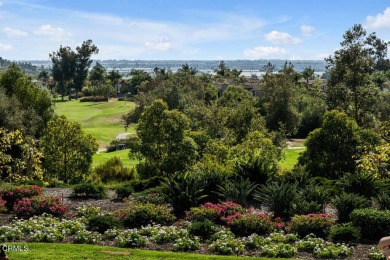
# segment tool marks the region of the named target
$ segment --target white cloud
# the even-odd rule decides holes
[[[312,36],[314,34],[315,30],[315,28],[309,25],[301,25],[301,32],[303,36],[308,37]]]
[[[159,41],[155,42],[147,41],[144,43],[144,45],[147,49],[157,51],[164,52],[173,49],[174,47],[172,43],[168,37],[162,37]]]
[[[28,36],[28,33],[25,32],[17,29],[13,29],[9,27],[5,27],[3,30],[3,32],[5,32],[8,36],[13,37],[23,37]]]
[[[0,50],[7,51],[8,50],[10,50],[14,47],[12,45],[8,44],[4,44],[0,43]]]
[[[274,31],[271,32],[265,35],[265,40],[271,42],[275,44],[283,44],[288,45],[295,44],[299,44],[304,43],[299,38],[295,38],[289,34],[284,32]]]
[[[40,35],[49,36],[49,39],[53,41],[59,42],[70,39],[72,35],[72,34],[67,32],[63,29],[59,27],[55,28],[50,25],[51,24],[45,24],[47,25],[43,25],[38,29],[40,30],[35,31],[35,34]]]
[[[276,47],[272,47],[258,46],[251,49],[247,49],[244,51],[244,55],[250,59],[275,58],[281,58],[286,54],[286,50],[284,48]]]
[[[383,13],[380,13],[375,16],[368,16],[366,19],[366,27],[367,27],[371,29],[390,28],[390,7],[387,7]]]

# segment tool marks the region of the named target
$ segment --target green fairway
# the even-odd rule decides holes
[[[180,253],[147,250],[133,249],[128,249],[113,247],[92,245],[80,244],[70,244],[48,243],[7,243],[7,246],[13,245],[18,246],[23,249],[25,245],[28,247],[28,251],[8,251],[7,254],[10,259],[51,259],[73,259],[139,259],[147,260],[158,259],[180,259],[185,260],[193,259],[197,260],[210,259],[242,259],[242,257],[205,255],[198,254]],[[270,258],[251,257],[250,259],[261,259],[265,260]]]
[[[115,139],[118,134],[126,132],[121,122],[121,116],[127,113],[136,105],[132,102],[117,101],[116,99],[111,99],[110,102],[81,102],[77,100],[62,102],[57,102],[55,105],[55,110],[58,115],[64,115],[69,119],[81,123],[82,126],[85,132],[94,136],[97,140],[101,148],[107,146],[111,141]],[[127,133],[135,133],[135,128],[132,126],[127,129]]]
[[[109,153],[105,152],[101,152],[93,156],[93,160],[92,167],[94,167],[100,164],[102,164],[109,160],[111,158],[115,156],[119,157],[123,163],[124,166],[132,168],[133,167],[138,163],[138,160],[132,160],[128,157],[129,149],[124,149],[126,150],[122,150],[114,152]]]
[[[290,148],[284,150],[285,154],[285,159],[281,160],[279,163],[280,167],[283,169],[289,170],[292,169],[297,162],[298,160],[299,154],[305,150],[307,148]]]

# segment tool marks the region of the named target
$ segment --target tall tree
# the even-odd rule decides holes
[[[92,54],[98,54],[99,50],[92,42],[92,40],[88,40],[83,42],[81,46],[76,47],[77,54],[76,55],[76,65],[74,81],[74,85],[76,92],[76,99],[78,99],[78,92],[81,91],[82,87],[86,80],[88,75],[88,71],[93,61],[91,58]]]
[[[76,69],[76,53],[69,47],[64,47],[60,46],[59,50],[50,54],[49,55],[51,59],[52,63],[52,73],[53,79],[57,82],[59,91],[61,94],[62,100],[64,100],[64,96],[69,92],[69,86],[73,79],[75,75]]]
[[[137,130],[140,140],[140,145],[131,150],[131,155],[140,154],[146,160],[138,166],[139,171],[143,167],[149,168],[149,171],[139,173],[144,177],[151,177],[150,174],[161,174],[166,176],[173,173],[184,171],[193,164],[197,154],[197,146],[193,139],[187,135],[186,130],[189,130],[189,119],[183,114],[176,110],[168,110],[167,104],[160,99],[153,101],[151,106],[147,107],[142,114],[137,126]],[[150,176],[145,176],[146,173]]]
[[[371,34],[366,37],[366,32],[362,25],[355,25],[343,35],[344,40],[341,43],[341,49],[336,51],[333,56],[326,59],[330,76],[328,83],[327,98],[327,103],[330,109],[340,109],[344,111],[355,119],[360,126],[369,126],[374,120],[376,113],[375,109],[377,101],[378,90],[370,79],[370,75],[374,72],[376,64],[386,56],[388,44],[377,38],[375,34]]]
[[[104,82],[106,78],[106,70],[98,61],[95,66],[92,69],[89,74],[89,79],[92,83],[94,86],[98,86],[104,83]]]
[[[68,121],[65,116],[61,116],[55,118],[49,122],[48,126],[41,140],[40,144],[45,158],[42,165],[46,172],[51,177],[64,181],[66,183],[77,183],[84,180],[86,175],[89,173],[92,161],[92,157],[96,152],[98,148],[98,145],[95,139],[89,134],[84,133],[79,123]]]
[[[310,68],[312,67],[307,67],[307,69],[306,67],[302,73],[303,78],[306,79],[306,83],[308,87],[309,84],[309,80],[314,78],[314,69]]]
[[[324,117],[322,127],[311,132],[305,142],[306,149],[301,155],[299,159],[300,164],[305,165],[307,171],[309,171],[312,175],[330,178],[339,178],[346,173],[354,173],[356,169],[356,162],[362,154],[364,146],[370,147],[378,144],[380,140],[380,136],[371,130],[364,130],[358,126],[355,120],[349,117],[343,112],[333,110],[327,112]]]
[[[298,98],[300,91],[298,80],[298,76],[291,64],[286,64],[284,68],[278,73],[266,73],[263,78],[260,84],[261,94],[259,101],[261,112],[266,117],[267,127],[271,130],[278,130],[283,125],[284,125],[288,134],[295,134],[298,128],[300,121],[300,115],[297,108],[298,104]]]

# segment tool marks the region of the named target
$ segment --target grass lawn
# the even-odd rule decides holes
[[[7,252],[8,257],[15,260],[20,259],[54,259],[58,260],[63,259],[128,259],[141,259],[145,260],[152,259],[178,259],[185,260],[193,259],[197,260],[208,259],[232,259],[242,259],[242,257],[226,256],[219,256],[195,254],[181,253],[168,252],[133,249],[126,249],[114,247],[92,245],[80,244],[69,244],[47,243],[7,243],[7,245],[16,245],[21,247],[28,246],[28,251],[19,252],[15,251],[11,251]],[[262,259],[264,260],[272,258],[265,258],[251,257],[250,259]]]
[[[92,167],[94,167],[100,164],[102,164],[109,160],[111,158],[115,156],[119,157],[123,163],[124,166],[132,168],[133,167],[138,163],[138,160],[132,160],[128,157],[129,149],[124,149],[126,150],[122,150],[109,153],[105,152],[103,152],[96,154],[93,156],[93,160]]]
[[[136,105],[132,102],[117,101],[116,99],[111,99],[110,102],[81,102],[77,100],[62,102],[57,102],[55,105],[55,110],[58,115],[65,115],[69,120],[80,122],[85,132],[90,134],[96,138],[100,147],[106,147],[111,141],[115,139],[118,134],[126,132],[121,122],[121,116],[127,113]],[[127,129],[127,133],[135,133],[135,128],[132,126]]]
[[[284,150],[285,154],[285,159],[281,160],[279,163],[279,164],[283,170],[284,169],[288,170],[292,169],[297,162],[298,160],[299,154],[305,150],[307,148],[290,148]]]

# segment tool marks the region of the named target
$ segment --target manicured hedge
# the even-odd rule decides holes
[[[359,227],[361,231],[362,239],[365,240],[374,241],[376,242],[381,238],[390,234],[390,210],[361,209],[355,209],[351,214],[351,220],[354,226]]]

